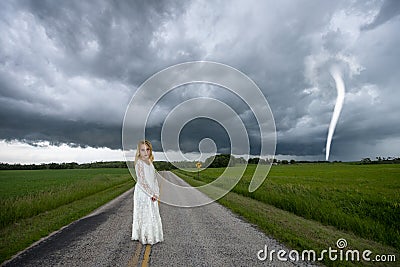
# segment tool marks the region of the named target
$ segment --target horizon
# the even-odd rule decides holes
[[[306,159],[299,160],[295,160],[292,158],[272,158],[277,160],[277,163],[281,163],[283,161],[289,162],[293,161],[297,163],[308,163],[306,162],[315,163],[354,163],[361,162],[364,160],[369,159],[373,162],[391,161],[400,159],[400,157],[384,156],[377,156],[372,158],[370,157],[363,158],[359,160],[346,161],[334,160],[304,160]],[[57,165],[66,164],[75,164],[80,165],[100,163],[126,163],[126,160],[110,160],[106,161],[102,160],[97,160],[99,161],[81,162],[70,161],[54,162],[26,163],[20,163],[18,162],[14,163],[4,162],[0,161],[0,164],[17,165],[40,165],[59,164]],[[187,160],[179,161],[157,160],[155,158],[154,162],[180,163],[184,162],[188,162],[193,163],[200,162],[204,163],[206,161]],[[248,159],[261,159],[258,157],[251,157]],[[242,157],[234,157],[237,159],[244,158]],[[246,164],[256,164],[254,163],[243,163]],[[249,161],[245,159],[247,162]]]

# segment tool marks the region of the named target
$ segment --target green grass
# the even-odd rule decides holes
[[[296,165],[283,165],[273,166],[267,178],[259,189],[252,193],[248,193],[248,186],[256,165],[249,165],[243,177],[233,190],[235,197],[230,193],[219,201],[252,222],[258,225],[267,233],[296,249],[309,249],[326,248],[330,245],[334,248],[334,242],[344,234],[352,237],[352,245],[363,244],[360,248],[369,243],[385,248],[384,251],[396,251],[397,257],[400,246],[400,234],[399,230],[400,212],[400,165],[361,165],[339,164],[298,164]],[[220,169],[207,169],[200,172],[200,181],[197,180],[197,173],[186,172],[179,170],[173,171],[192,185],[198,185],[211,182],[224,171]],[[314,233],[301,234],[310,231],[304,226],[310,222],[315,222],[326,231],[320,237]],[[325,236],[331,236],[329,243]],[[281,214],[277,210],[285,212]]]
[[[39,239],[89,213],[132,187],[134,182],[127,169],[108,169],[101,169],[45,170],[23,171],[0,171],[0,263]]]
[[[375,253],[396,254],[398,262],[400,243],[399,231],[400,211],[400,165],[301,164],[273,166],[267,178],[257,191],[249,193],[247,189],[256,165],[249,165],[243,177],[233,190],[218,201],[258,226],[265,232],[286,244],[294,250],[313,249],[319,251],[330,246],[334,248],[337,238],[345,237],[351,249],[370,249]],[[39,239],[85,215],[132,187],[134,182],[127,169],[74,169],[70,170],[0,171],[0,263]],[[197,172],[173,171],[192,185],[197,186],[215,180],[225,169],[210,169],[200,171],[200,182],[197,178]],[[345,263],[324,261],[326,265],[337,266]]]

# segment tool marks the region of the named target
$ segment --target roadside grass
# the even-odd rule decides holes
[[[377,254],[381,253],[394,254],[399,258],[400,237],[399,228],[400,214],[399,197],[400,165],[361,165],[339,164],[295,164],[297,165],[273,166],[267,178],[258,190],[252,193],[248,192],[248,186],[256,165],[248,165],[243,177],[230,193],[218,201],[258,226],[265,232],[296,250],[312,249],[321,250],[336,247],[336,240],[340,238],[346,238],[349,248],[362,250],[369,249]],[[194,187],[213,181],[223,172],[223,168],[213,169],[209,168],[200,172],[200,182],[197,178],[197,172],[187,172],[180,170],[173,171]],[[335,266],[335,262],[323,261],[324,264]]]
[[[134,182],[127,169],[81,169],[77,170],[44,170],[22,171],[0,171],[0,262],[2,262],[39,239],[82,217],[126,191],[133,187]]]
[[[256,200],[232,192],[217,201],[224,205],[250,222],[256,225],[268,235],[278,240],[288,246],[289,248],[297,250],[301,256],[302,250],[314,250],[316,253],[316,259],[320,258],[322,250],[328,250],[330,247],[337,250],[336,241],[340,238],[345,238],[348,244],[345,250],[356,250],[360,251],[360,261],[362,257],[361,255],[364,250],[370,250],[375,254],[395,255],[398,257],[398,250],[392,247],[373,241],[359,237],[349,232],[339,230],[331,226],[324,225],[313,220],[306,219],[302,217]],[[328,266],[377,266],[377,262],[355,261],[331,261],[327,253],[320,262]],[[387,262],[388,266],[393,266],[394,262]],[[339,260],[339,254],[332,254],[338,256]],[[370,259],[374,258],[371,254]],[[384,266],[384,262],[383,264],[378,266]]]

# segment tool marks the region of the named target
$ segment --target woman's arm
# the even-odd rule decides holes
[[[155,168],[154,174],[155,180],[154,184],[155,188],[154,189],[155,193],[157,196],[157,198],[160,194],[159,190],[158,177],[159,177],[163,178],[162,177]]]
[[[144,166],[143,164],[145,164],[140,160],[139,159],[135,166],[136,175],[137,179],[137,182],[142,189],[148,194],[151,196],[152,196],[156,193],[152,189],[147,183],[145,179]]]

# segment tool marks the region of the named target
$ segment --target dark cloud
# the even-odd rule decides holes
[[[256,119],[249,106],[239,97],[228,90],[218,86],[206,84],[192,84],[179,87],[165,95],[158,102],[155,109],[151,112],[147,122],[150,126],[146,128],[146,136],[155,143],[154,148],[159,151],[170,149],[169,144],[163,146],[155,141],[160,140],[161,132],[167,117],[174,107],[188,100],[198,97],[207,97],[221,101],[228,105],[240,118],[248,131],[251,145],[250,150],[252,154],[256,155],[260,153],[260,131]],[[180,148],[183,153],[198,152],[200,141],[205,138],[209,138],[215,141],[218,153],[231,153],[231,147],[232,145],[229,134],[226,129],[227,125],[224,125],[212,118],[205,118],[200,114],[194,115],[192,120],[183,126],[179,136]],[[215,108],[210,105],[204,108]],[[192,113],[189,109],[187,112]]]
[[[64,143],[74,147],[108,147],[112,149],[121,149],[121,134],[122,120],[119,127],[81,121],[65,120],[60,120],[53,117],[34,114],[22,113],[14,109],[7,109],[3,107],[0,110],[0,122],[1,120],[0,134],[1,138],[9,141],[17,139],[33,145],[41,141],[48,141],[54,145],[59,145]]]
[[[121,148],[121,128],[127,104],[139,85],[156,72],[174,64],[194,60],[209,60],[227,64],[245,73],[257,84],[269,103],[275,119],[277,134],[277,154],[287,155],[324,157],[325,142],[337,92],[329,69],[335,65],[341,69],[346,87],[345,103],[333,139],[331,150],[332,159],[357,159],[369,153],[392,153],[387,144],[399,139],[398,118],[399,46],[398,23],[399,1],[375,1],[329,1],[315,3],[311,1],[249,2],[237,1],[225,2],[180,1],[0,1],[0,139],[11,140],[16,139],[32,144],[43,140],[58,144],[66,143],[72,146]],[[224,102],[231,106],[244,122],[250,135],[252,155],[260,151],[260,134],[258,125],[248,105],[227,90],[213,86],[192,85],[175,89],[163,97],[150,115],[146,130],[156,150],[161,151],[160,134],[165,117],[179,104],[194,97],[207,96]],[[182,129],[180,140],[181,150],[188,153],[199,150],[199,142],[206,137],[214,140],[220,153],[229,153],[231,144],[226,132],[221,125],[206,119],[198,119],[191,122]]]

